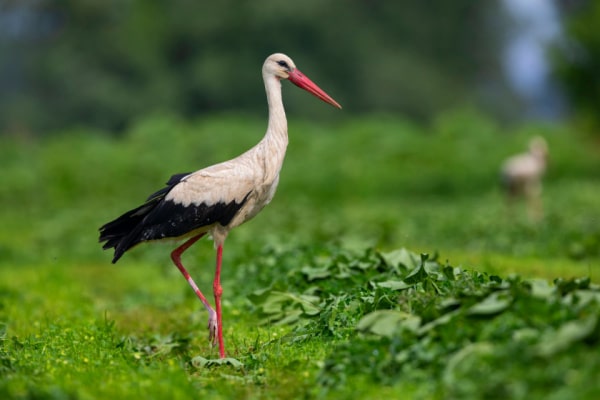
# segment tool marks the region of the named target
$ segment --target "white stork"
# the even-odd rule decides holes
[[[530,140],[528,152],[515,155],[504,161],[501,168],[501,178],[509,203],[519,196],[525,197],[528,203],[529,213],[530,219],[534,221],[539,219],[542,214],[541,194],[542,190],[542,178],[546,170],[548,153],[548,147],[546,141],[541,137],[537,136]]]
[[[221,299],[222,291],[220,280],[223,245],[230,230],[257,215],[273,198],[277,185],[288,142],[287,123],[281,92],[281,80],[288,79],[297,86],[306,90],[322,100],[340,109],[340,105],[297,69],[293,61],[284,54],[276,53],[267,58],[261,70],[266,90],[269,114],[266,134],[258,144],[238,157],[194,172],[173,175],[164,188],[149,196],[144,204],[127,212],[100,228],[100,241],[105,249],[114,248],[113,264],[129,249],[142,242],[162,240],[186,240],[172,252],[171,258],[208,311],[209,339],[214,346],[218,341],[220,358],[225,357],[222,329]],[[216,269],[213,285],[216,312],[211,306],[181,262],[181,254],[208,232],[212,236],[216,250]]]

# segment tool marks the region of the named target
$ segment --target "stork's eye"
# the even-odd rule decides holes
[[[279,60],[281,61],[277,61],[277,64],[289,70],[290,68],[287,62],[283,60]]]

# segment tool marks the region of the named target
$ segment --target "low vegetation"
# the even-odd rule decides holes
[[[190,171],[233,156],[255,143],[264,129],[262,120],[233,115],[190,122],[166,116],[142,120],[119,140],[101,132],[71,131],[50,138],[2,137],[0,201],[0,398],[15,398],[319,398],[525,398],[590,399],[600,396],[598,350],[600,289],[597,284],[600,243],[597,172],[600,164],[596,142],[563,127],[540,125],[502,127],[471,111],[443,114],[427,127],[386,116],[363,118],[327,126],[298,122],[290,124],[290,146],[277,197],[259,217],[233,232],[224,249],[224,326],[228,359],[219,360],[207,340],[205,311],[169,260],[170,245],[146,245],[132,251],[115,266],[97,243],[97,227],[161,187],[171,173]],[[551,159],[543,196],[545,217],[539,224],[527,221],[525,207],[507,210],[496,181],[501,160],[524,149],[531,136],[542,134],[548,139]],[[183,259],[198,283],[209,293],[214,257],[210,240],[202,241]]]

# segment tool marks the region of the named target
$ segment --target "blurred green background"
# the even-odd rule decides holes
[[[346,118],[350,115],[387,112],[421,122],[430,121],[438,112],[468,104],[506,122],[525,117],[557,118],[573,113],[593,119],[598,110],[598,30],[596,26],[600,7],[597,2],[581,0],[545,1],[496,0],[485,2],[462,0],[447,2],[336,0],[325,2],[310,0],[301,3],[270,0],[209,2],[184,0],[162,1],[41,0],[19,1],[5,0],[0,7],[0,133],[5,134],[46,134],[74,126],[93,127],[113,133],[123,132],[136,120],[154,113],[172,112],[187,118],[227,110],[264,115],[265,105],[259,67],[268,54],[283,51],[345,106],[345,114],[331,113],[301,94],[291,92],[285,96],[289,113],[312,119]]]

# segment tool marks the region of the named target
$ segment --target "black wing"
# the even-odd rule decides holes
[[[229,223],[248,198],[249,192],[241,202],[219,203],[208,205],[204,203],[184,206],[171,200],[165,200],[166,195],[189,174],[185,173],[173,175],[169,180],[166,187],[150,195],[144,204],[125,213],[116,219],[106,224],[100,228],[100,242],[104,242],[103,249],[115,248],[114,256],[112,262],[116,263],[121,256],[129,249],[141,242],[169,238],[177,238],[202,227],[218,223],[224,226]]]

